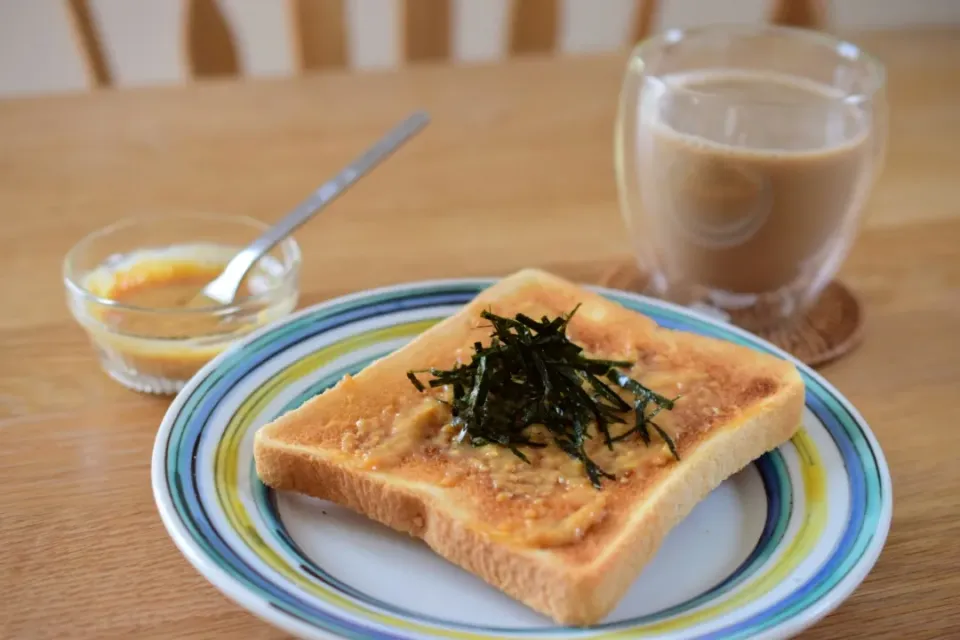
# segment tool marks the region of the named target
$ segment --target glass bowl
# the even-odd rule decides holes
[[[301,252],[293,238],[286,238],[254,266],[245,281],[246,293],[230,305],[192,305],[188,307],[152,303],[143,298],[125,299],[121,293],[188,270],[212,279],[234,254],[269,228],[265,223],[247,217],[206,214],[174,214],[124,219],[85,237],[69,251],[64,261],[63,273],[68,305],[73,316],[86,331],[106,373],[126,387],[145,393],[174,394],[206,363],[243,336],[290,313],[297,306]]]

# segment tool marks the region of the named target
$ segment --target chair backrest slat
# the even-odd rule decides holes
[[[97,87],[107,86],[111,84],[111,76],[88,4],[88,0],[68,0],[67,11],[76,35],[81,57],[88,70],[93,85]]]
[[[634,22],[633,39],[635,42],[643,39],[652,34],[657,16],[659,7],[659,0],[639,0],[636,10],[636,17]]]
[[[827,8],[824,0],[776,0],[770,14],[770,21],[775,24],[798,27],[815,28],[823,28],[827,22]]]
[[[239,71],[238,55],[230,27],[216,0],[187,0],[183,32],[186,49],[185,55],[188,68],[192,77],[197,78],[236,75]]]
[[[291,31],[295,40],[294,47],[295,59],[299,70],[312,70],[345,67],[348,62],[348,48],[345,6],[345,0],[292,0],[291,15],[293,24]]]
[[[403,37],[404,57],[406,61],[444,60],[450,56],[451,10],[450,0],[404,0]]]
[[[510,52],[515,54],[544,53],[553,51],[556,45],[558,26],[558,11],[557,0],[514,0],[510,33]]]

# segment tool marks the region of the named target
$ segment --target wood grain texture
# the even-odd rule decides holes
[[[298,69],[303,70],[312,70],[343,67],[347,65],[347,54],[348,50],[344,0],[291,0],[290,14],[293,20],[294,54]]]
[[[446,60],[450,54],[451,22],[451,11],[450,0],[404,0],[403,29],[404,56],[407,61]]]
[[[230,27],[216,0],[186,0],[185,21],[182,36],[184,40],[186,61],[192,77],[199,78],[237,75],[239,71],[238,55]]]
[[[104,52],[89,5],[89,0],[68,0],[67,5],[68,13],[74,30],[81,56],[87,68],[93,87],[103,87],[111,84],[111,75],[105,59]]]
[[[302,305],[368,287],[423,278],[505,274],[524,266],[538,266],[581,281],[594,281],[629,254],[614,189],[611,136],[624,57],[530,59],[466,68],[422,65],[394,73],[321,76],[280,81],[198,83],[181,88],[116,91],[0,103],[0,271],[0,299],[8,302],[0,320],[0,580],[0,638],[280,638],[284,636],[218,595],[177,552],[158,519],[150,491],[150,448],[168,401],[127,392],[100,373],[93,350],[65,310],[59,261],[81,235],[145,207],[157,210],[210,210],[274,219],[415,107],[429,109],[433,125],[297,235],[305,255]],[[888,64],[891,123],[888,161],[842,276],[866,303],[865,339],[857,351],[823,370],[869,420],[888,458],[894,481],[894,519],[887,546],[872,573],[850,599],[802,638],[960,638],[960,477],[955,456],[960,449],[960,259],[960,180],[960,83],[960,32],[929,31],[870,35],[861,42]],[[470,227],[469,252],[460,239]]]
[[[510,51],[515,54],[544,53],[552,52],[556,46],[559,16],[558,0],[513,0],[510,29]]]

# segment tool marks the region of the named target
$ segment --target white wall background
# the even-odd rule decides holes
[[[0,0],[0,97],[86,89],[90,84],[88,72],[78,53],[75,35],[63,0]],[[183,4],[175,0],[91,0],[92,10],[114,80],[120,86],[178,83],[186,79],[181,36]],[[288,3],[278,0],[219,0],[238,43],[243,72],[253,77],[295,74]],[[627,45],[636,5],[635,0],[562,0],[558,45],[561,52],[573,54],[613,50]],[[832,0],[830,20],[832,29],[879,29],[923,25],[960,25],[960,0]],[[396,0],[347,0],[347,23],[350,64],[357,68],[387,68],[398,64],[400,47],[398,23],[402,5]],[[524,0],[454,0],[453,59],[463,62],[490,61],[505,56],[511,3]],[[757,22],[765,20],[771,0],[662,0],[656,29],[722,22]]]

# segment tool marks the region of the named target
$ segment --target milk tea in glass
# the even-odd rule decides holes
[[[786,323],[807,309],[835,274],[850,248],[865,201],[882,163],[886,130],[883,66],[853,45],[816,32],[767,26],[745,27],[718,26],[684,31],[670,31],[642,43],[633,51],[623,85],[615,144],[621,206],[640,267],[648,275],[650,293],[679,303],[708,308],[749,329],[758,330]]]

